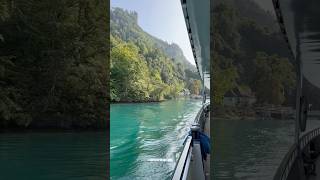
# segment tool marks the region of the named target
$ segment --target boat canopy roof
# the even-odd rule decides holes
[[[306,1],[296,0],[273,0],[274,5],[278,20],[281,30],[285,35],[286,40],[288,43],[293,55],[301,66],[303,75],[308,81],[320,89],[320,25],[319,21],[320,13],[319,9],[320,5],[320,0],[310,0]]]
[[[193,53],[194,59],[197,66],[198,71],[202,80],[207,88],[210,89],[210,0],[181,0],[182,6],[183,11],[189,36],[191,46]]]

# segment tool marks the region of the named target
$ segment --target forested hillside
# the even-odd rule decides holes
[[[187,61],[178,45],[174,44],[170,44],[152,36],[144,31],[138,24],[138,14],[135,12],[131,12],[118,8],[112,8],[110,17],[111,30],[111,62],[110,66],[111,70],[110,84],[111,98],[112,101],[128,102],[136,102],[159,101],[166,99],[176,98],[183,89],[188,88],[194,94],[199,94],[201,84],[198,79],[199,77],[194,66]]]
[[[71,1],[65,0],[44,0],[40,1],[32,0],[9,0],[0,2],[0,128],[65,128],[69,129],[80,128],[107,128],[108,93],[108,63],[108,6],[107,2],[96,0],[75,0]]]
[[[215,104],[222,104],[225,94],[236,89],[243,94],[255,96],[258,104],[267,104],[284,105],[293,104],[292,100],[295,96],[294,88],[295,84],[295,63],[285,42],[280,32],[276,21],[270,12],[266,12],[251,0],[230,0],[226,1],[220,0],[216,0],[213,11],[213,35],[215,46],[212,56],[213,56],[212,69],[213,73],[216,74],[213,78],[213,91]]]

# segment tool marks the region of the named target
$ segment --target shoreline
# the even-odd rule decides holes
[[[213,118],[220,119],[225,119],[230,120],[228,119],[237,120],[252,120],[265,119],[284,120],[288,120],[292,119],[292,112],[288,111],[287,108],[289,108],[284,106],[282,107],[278,107],[274,110],[270,109],[270,107],[265,108],[249,107],[217,107],[213,109]]]
[[[1,129],[0,132],[0,136],[1,134],[12,133],[47,133],[78,133],[99,132],[103,133],[102,132],[108,133],[110,130],[106,128],[104,129],[55,129],[51,128],[37,129],[27,129],[13,128],[10,128],[6,129]]]
[[[9,125],[5,125],[0,127],[0,134],[3,133],[20,133],[41,132],[72,132],[76,133],[83,132],[107,132],[110,130],[110,126],[108,123],[109,119],[108,121],[107,119],[105,124],[96,124],[89,126],[71,125],[53,124],[49,122],[42,122],[41,124],[37,124],[35,123],[28,126],[27,127],[23,126],[13,125],[14,124]]]
[[[110,104],[135,104],[150,103],[162,103],[160,102],[169,101],[167,100],[162,100],[160,101],[110,101]]]
[[[180,97],[171,99],[166,99],[158,101],[110,101],[110,104],[136,104],[151,103],[159,103],[172,100],[185,99],[201,100],[199,98],[195,98],[190,96],[182,96],[184,97]]]

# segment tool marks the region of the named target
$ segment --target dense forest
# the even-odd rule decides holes
[[[107,57],[109,53],[108,44],[108,32],[109,6],[106,1],[92,0],[44,0],[40,1],[32,0],[8,0],[0,2],[0,129],[17,128],[64,128],[68,129],[107,128],[108,94],[109,62]]]
[[[214,51],[212,51],[213,60],[211,69],[213,73],[212,88],[213,86],[213,103],[217,105],[222,105],[225,96],[228,92],[236,90],[242,94],[253,96],[256,98],[256,103],[260,105],[266,104],[281,105],[293,105],[295,97],[295,88],[296,71],[295,63],[287,45],[280,31],[276,20],[272,13],[266,11],[257,5],[254,1],[248,0],[226,0],[228,1],[217,0],[214,5],[212,22],[213,26],[213,33]]]
[[[138,24],[138,13],[132,12],[118,8],[112,8],[110,16],[111,61],[110,64],[110,86],[111,100],[117,102],[137,102],[160,101],[175,98],[185,89],[189,89],[192,94],[199,94],[201,87],[199,76],[194,66],[187,61],[178,45],[168,43],[152,36],[144,31]]]

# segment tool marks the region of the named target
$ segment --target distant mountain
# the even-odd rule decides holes
[[[138,24],[138,13],[132,12],[119,8],[112,8],[110,15],[110,29],[111,33],[110,37],[111,43],[111,69],[110,88],[112,101],[131,102],[139,102],[160,101],[175,98],[185,92],[185,89],[189,89],[192,94],[199,94],[201,86],[198,73],[195,66],[188,62],[179,46],[174,43],[170,44],[145,32]]]
[[[161,49],[170,57],[174,59],[175,63],[179,63],[183,64],[184,67],[193,71],[196,71],[196,67],[189,62],[184,55],[182,50],[181,49],[178,45],[174,43],[170,44],[162,40],[153,37],[151,38],[154,38],[157,46]]]
[[[166,55],[172,59],[175,64],[181,63],[185,69],[192,70],[190,71],[197,72],[196,67],[189,62],[184,55],[182,50],[178,45],[174,43],[170,44],[169,43],[151,35],[143,30],[138,24],[138,14],[135,12],[131,12],[124,10],[120,8],[113,8],[110,15],[111,33],[119,37],[125,41],[131,41],[139,43],[139,41],[148,42],[150,46],[155,46],[163,51]],[[122,30],[119,32],[120,28]]]

